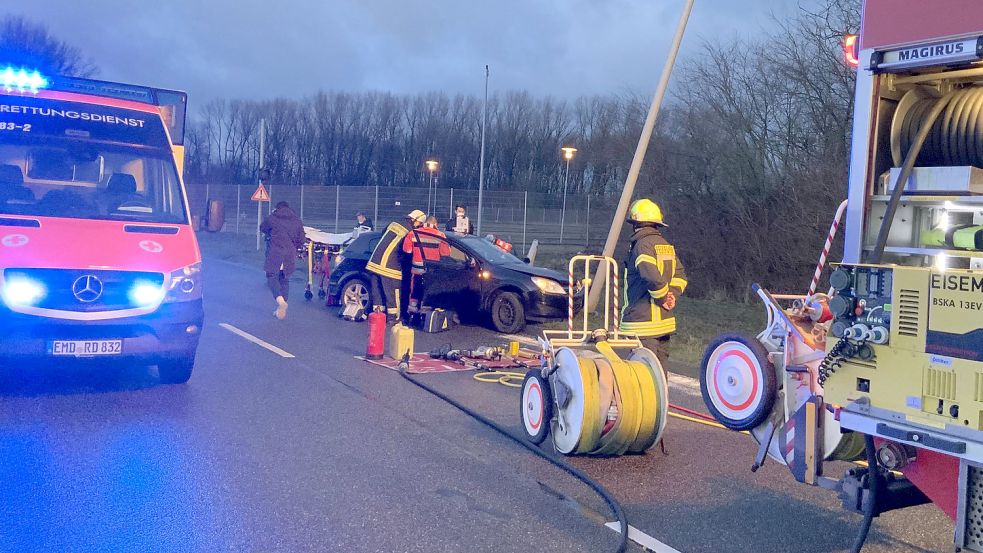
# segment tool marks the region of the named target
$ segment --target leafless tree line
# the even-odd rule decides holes
[[[670,232],[694,276],[694,292],[748,299],[748,284],[753,281],[790,290],[805,287],[837,204],[845,198],[855,73],[843,63],[842,34],[858,30],[859,1],[831,0],[818,10],[801,9],[797,17],[778,23],[768,36],[725,42],[704,42],[700,56],[691,56],[678,70],[642,173],[638,192],[664,203],[671,226]],[[376,93],[325,92],[303,100],[215,101],[205,106],[189,132],[189,178],[214,182],[249,182],[256,177],[259,118],[267,121],[267,163],[277,184],[348,184],[390,186],[426,185],[425,159],[438,158],[441,187],[477,187],[481,116],[481,98],[438,93],[410,96]],[[492,190],[525,190],[555,194],[564,184],[560,146],[571,145],[579,149],[570,174],[570,192],[613,198],[622,189],[649,99],[631,94],[587,97],[569,101],[517,92],[492,95],[488,107],[486,186]]]

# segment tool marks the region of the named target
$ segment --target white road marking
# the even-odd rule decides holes
[[[629,524],[628,529],[628,538],[632,541],[640,545],[649,551],[657,553],[680,553],[679,551],[665,544]],[[620,534],[620,524],[616,521],[607,523],[606,522],[605,526]]]
[[[265,341],[242,330],[228,323],[220,323],[219,326],[233,333],[270,351],[284,358],[294,358],[295,356]]]

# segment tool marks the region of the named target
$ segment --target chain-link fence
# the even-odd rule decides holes
[[[209,200],[218,200],[223,204],[225,216],[223,231],[244,234],[256,233],[258,208],[264,217],[278,201],[287,201],[299,213],[305,224],[327,232],[346,232],[354,227],[356,212],[364,212],[380,230],[390,221],[401,220],[412,210],[419,209],[436,216],[442,227],[453,215],[454,205],[466,205],[471,222],[477,226],[478,191],[470,189],[439,189],[434,192],[423,188],[401,187],[383,187],[266,185],[272,202],[253,202],[251,197],[257,187],[251,185],[188,184],[188,190],[192,216],[203,216]],[[482,197],[483,209],[480,232],[484,235],[491,233],[511,243],[523,253],[534,239],[545,245],[559,244],[598,249],[606,236],[614,213],[616,200],[580,195],[567,195],[565,212],[562,196],[518,191],[486,191]]]

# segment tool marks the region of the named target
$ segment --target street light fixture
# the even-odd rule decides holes
[[[431,159],[425,161],[426,168],[429,172],[430,176],[428,187],[428,207],[427,211],[429,216],[432,212],[431,207],[431,187],[433,190],[433,203],[436,204],[436,197],[435,174],[439,167],[439,161]]]
[[[560,236],[559,240],[562,245],[565,221],[565,212],[570,163],[578,149],[576,148],[568,146],[566,147],[562,147],[563,156],[566,161],[566,169],[564,181],[560,231]]]

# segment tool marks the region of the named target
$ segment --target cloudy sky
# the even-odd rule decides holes
[[[99,65],[99,78],[188,90],[193,105],[218,97],[261,98],[276,96],[299,97],[321,89],[354,91],[381,90],[405,93],[435,90],[481,94],[484,64],[491,65],[491,90],[520,89],[563,97],[630,90],[649,93],[656,83],[685,0],[284,0],[263,2],[256,0],[34,0],[9,4],[6,10],[46,23],[55,35],[81,48]],[[758,35],[778,17],[796,12],[798,3],[811,4],[810,0],[697,0],[683,47],[692,53],[700,41]]]

